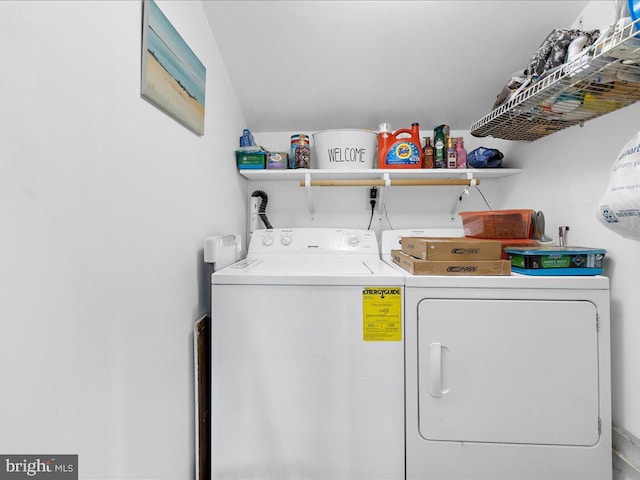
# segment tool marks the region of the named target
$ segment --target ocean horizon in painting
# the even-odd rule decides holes
[[[204,118],[206,69],[153,0],[144,3],[147,10],[145,14],[146,22],[144,29],[146,51],[143,60],[142,94],[158,106],[201,135],[204,133]]]

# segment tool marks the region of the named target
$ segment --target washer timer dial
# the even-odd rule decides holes
[[[355,234],[351,234],[347,236],[347,241],[350,246],[355,246],[359,245],[361,240],[360,239],[359,235]]]
[[[290,245],[292,242],[292,237],[288,235],[285,235],[281,237],[281,244],[285,246]]]

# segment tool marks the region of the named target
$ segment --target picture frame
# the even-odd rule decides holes
[[[153,0],[143,0],[141,75],[141,96],[158,108],[198,135],[204,135],[206,81],[206,68]]]

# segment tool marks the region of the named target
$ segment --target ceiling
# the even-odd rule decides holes
[[[394,129],[405,128],[417,121],[424,130],[446,122],[453,129],[468,130],[471,124],[487,114],[510,74],[525,68],[530,57],[554,28],[572,26],[588,2],[575,0],[537,1],[398,1],[221,1],[203,0],[204,10],[241,104],[248,128],[256,132],[311,131],[335,128],[376,128],[380,122],[391,122]]]

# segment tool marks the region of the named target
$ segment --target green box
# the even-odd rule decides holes
[[[266,152],[246,152],[236,151],[237,169],[265,169]]]
[[[529,275],[549,276],[576,275],[600,275],[603,271],[603,266],[606,250],[581,247],[540,247],[536,248],[526,247],[506,247],[504,251],[508,254],[512,267],[512,271]]]

